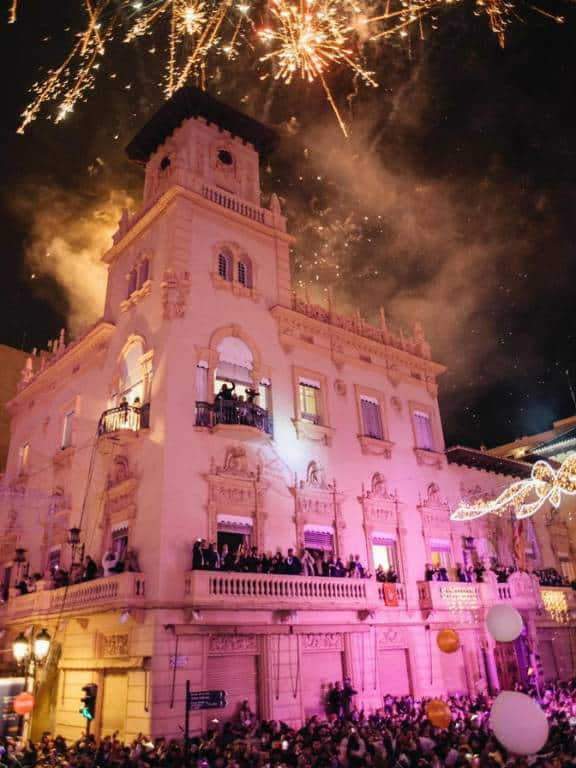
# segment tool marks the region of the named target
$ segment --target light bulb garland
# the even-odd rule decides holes
[[[556,509],[560,506],[563,495],[576,496],[576,454],[570,454],[556,471],[547,461],[539,460],[533,466],[530,479],[518,481],[512,484],[494,499],[490,500],[482,499],[473,502],[461,501],[451,515],[453,521],[468,521],[489,514],[501,515],[509,509],[513,510],[517,520],[532,516],[548,502]]]

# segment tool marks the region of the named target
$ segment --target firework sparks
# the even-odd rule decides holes
[[[273,50],[261,57],[261,61],[273,61],[277,67],[274,77],[289,85],[296,75],[308,82],[319,81],[345,135],[347,130],[326,79],[327,71],[334,66],[343,65],[349,68],[367,84],[377,86],[372,74],[363,67],[356,52],[353,37],[354,31],[349,22],[349,17],[337,0],[299,0],[298,6],[291,4],[290,0],[275,0],[269,9],[272,19],[272,24],[258,33],[264,42],[277,46]]]
[[[378,0],[378,11],[369,10],[365,0],[82,0],[87,22],[64,61],[32,88],[33,99],[24,112],[18,131],[22,132],[47,105],[57,104],[55,123],[65,118],[95,85],[97,70],[113,42],[123,40],[128,43],[144,36],[160,36],[164,42],[150,50],[166,49],[167,55],[164,89],[167,96],[193,79],[204,88],[209,58],[215,53],[232,62],[243,45],[253,54],[252,33],[257,30],[256,40],[272,49],[258,54],[260,62],[270,64],[272,71],[262,75],[263,79],[270,76],[288,85],[297,77],[307,83],[319,83],[345,135],[347,130],[328,81],[329,73],[344,67],[365,85],[376,86],[375,79],[364,63],[364,53],[374,41],[397,37],[411,39],[411,30],[417,30],[420,38],[424,40],[424,23],[428,21],[434,30],[439,13],[451,7],[465,7],[462,0]],[[485,17],[503,48],[510,25],[524,21],[523,13],[536,12],[561,24],[565,20],[523,0],[475,0],[474,13]],[[10,0],[8,22],[16,22],[20,0]],[[260,20],[251,18],[254,7]]]

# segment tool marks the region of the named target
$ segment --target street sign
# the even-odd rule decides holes
[[[187,692],[187,709],[194,711],[208,709],[217,709],[226,707],[226,692],[222,690],[210,690],[206,691],[191,691]]]

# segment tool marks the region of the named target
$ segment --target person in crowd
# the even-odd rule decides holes
[[[135,549],[129,547],[126,552],[124,563],[125,565],[125,570],[128,572],[140,573],[141,572],[138,555]]]
[[[387,574],[386,581],[390,583],[398,583],[399,579],[398,575],[395,570],[392,566],[390,566],[387,572]]]
[[[252,573],[256,573],[259,571],[261,564],[261,559],[258,554],[258,549],[256,546],[252,546],[246,560],[246,568],[248,572]]]
[[[352,702],[353,697],[357,694],[357,691],[353,688],[350,677],[346,677],[344,680],[344,684],[342,690],[342,705],[343,709],[344,717],[349,717],[351,712]]]
[[[340,557],[337,557],[335,562],[333,575],[337,578],[342,578],[346,577],[347,573],[345,566]]]
[[[302,548],[300,551],[300,559],[302,567],[302,571],[305,576],[314,576],[314,559],[308,549]]]
[[[343,709],[343,694],[340,681],[336,681],[328,692],[327,703],[328,714],[331,714],[338,718],[342,717]]]
[[[284,565],[284,572],[288,575],[299,575],[302,571],[302,566],[301,562],[298,557],[295,556],[293,548],[289,548],[287,552],[287,556]]]
[[[204,564],[203,567],[207,570],[217,570],[219,563],[219,556],[217,552],[216,547],[213,543],[209,543],[203,553]]]
[[[448,573],[446,567],[444,566],[440,566],[437,570],[437,580],[440,581],[445,582],[449,581]]]
[[[425,577],[425,581],[432,581],[435,579],[436,571],[430,563],[426,563],[425,568],[424,575]]]
[[[466,572],[461,563],[457,563],[456,566],[456,577],[457,581],[461,582],[465,582],[468,580]]]
[[[194,543],[192,551],[192,570],[199,570],[204,568],[204,557],[202,545],[203,545],[203,539],[197,539]]]
[[[90,556],[86,556],[84,565],[83,578],[84,581],[90,581],[96,578],[98,574],[98,567],[96,563]]]

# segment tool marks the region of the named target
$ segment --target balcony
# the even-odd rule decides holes
[[[101,416],[98,425],[98,437],[108,437],[117,442],[127,442],[135,437],[139,434],[140,430],[149,428],[150,404],[146,403],[139,407],[132,405],[122,405],[105,411]]]
[[[355,610],[372,611],[378,608],[386,609],[395,603],[402,608],[405,604],[403,585],[399,584],[388,585],[397,597],[395,601],[384,594],[384,586],[372,580],[249,573],[191,571],[185,575],[185,602],[196,608],[283,610]]]
[[[31,617],[58,615],[72,613],[92,613],[108,610],[124,610],[143,606],[146,595],[146,585],[145,576],[140,573],[124,573],[50,590],[40,588],[34,592],[13,597],[3,605],[0,614],[4,621],[14,621]]]
[[[214,428],[220,425],[251,428],[271,436],[273,435],[272,419],[268,411],[253,403],[234,400],[217,399],[214,403],[196,401],[196,427]]]
[[[479,609],[483,603],[479,587],[491,585],[476,584],[457,582],[418,581],[418,591],[420,608],[425,611],[473,611]]]

